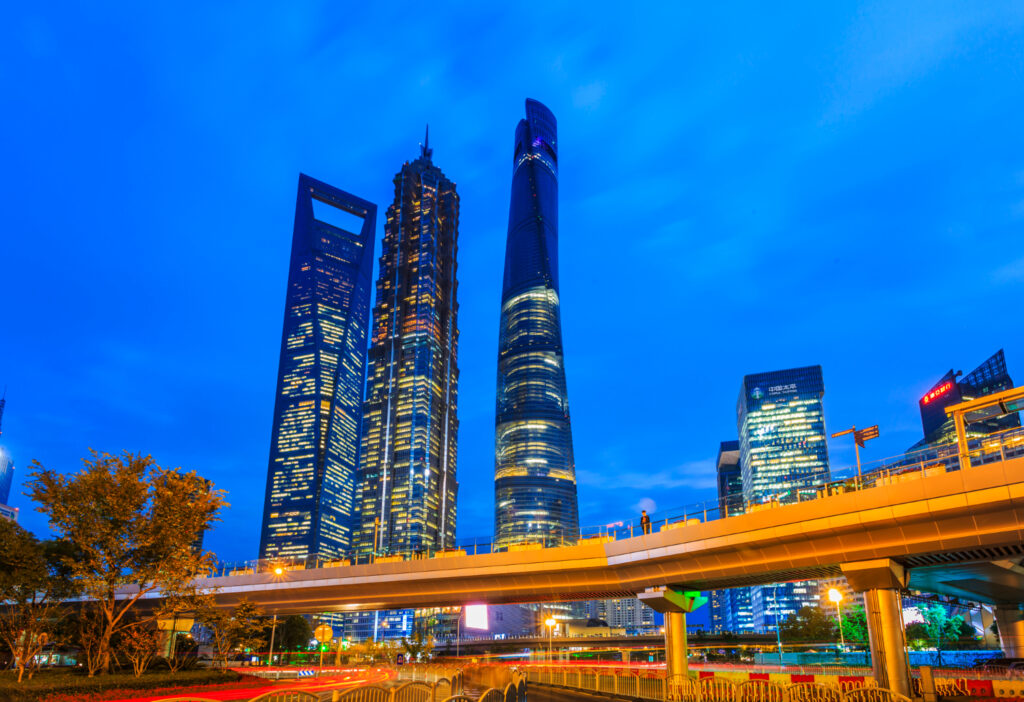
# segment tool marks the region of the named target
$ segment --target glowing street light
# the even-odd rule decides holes
[[[829,600],[835,603],[839,622],[839,630],[841,641],[841,650],[845,650],[845,639],[843,634],[842,621],[842,616],[840,607],[840,603],[842,600],[842,593],[835,587],[829,589],[828,594]]]
[[[553,661],[553,629],[557,622],[553,617],[548,617],[545,621],[546,626],[549,628],[549,659]]]
[[[274,569],[274,573],[277,575],[282,575],[284,571],[282,567],[279,566]]]

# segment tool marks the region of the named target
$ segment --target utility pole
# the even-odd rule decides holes
[[[273,616],[272,625],[272,632],[269,646],[268,665],[270,667],[273,663],[273,651],[276,629],[277,615],[276,612]]]

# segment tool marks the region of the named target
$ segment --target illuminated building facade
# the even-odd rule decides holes
[[[14,477],[14,464],[13,460],[5,448],[0,444],[0,509],[4,518],[16,521],[17,511],[7,506],[9,499]],[[0,397],[0,436],[2,436],[2,420],[6,402],[5,397]]]
[[[1000,392],[1014,387],[1008,372],[1003,349],[1000,349],[971,372],[958,380],[962,373],[949,370],[919,401],[924,438],[907,451],[915,451],[938,445],[956,442],[956,432],[953,420],[947,417],[945,411],[946,407],[965,401]],[[967,424],[965,428],[968,438],[978,437],[1021,426],[1019,413],[1011,413]]]
[[[813,366],[744,376],[737,404],[737,422],[743,498],[745,503],[762,503],[772,501],[784,503],[815,498],[817,494],[816,486],[829,481],[829,467],[823,408],[824,383],[821,366]],[[806,581],[749,588],[752,626],[755,631],[773,631],[777,623],[807,605],[817,605],[819,588],[815,581]]]
[[[561,329],[558,272],[557,168],[558,164],[556,120],[548,108],[534,100],[526,100],[526,116],[516,129],[499,335],[495,444],[495,535],[500,546],[524,542],[540,542],[549,545],[576,541],[579,537],[577,493]]]
[[[432,161],[429,145],[425,141],[418,159],[405,163],[394,179],[395,199],[388,209],[373,314],[356,507],[355,552],[389,554],[424,552],[454,546],[456,517],[457,401],[458,388],[457,259],[459,199],[455,186]]]
[[[736,633],[753,631],[753,620],[750,601],[750,587],[735,588],[710,591],[710,626],[713,631],[726,631]],[[734,440],[721,442],[716,463],[719,506],[723,517],[734,516],[744,512],[742,476],[740,458],[739,441]]]
[[[260,557],[342,556],[350,550],[350,534],[360,434],[376,206],[303,174],[299,180],[272,432],[260,550]]]
[[[816,486],[829,480],[829,468],[823,409],[824,386],[821,366],[814,366],[744,376],[737,406],[737,423],[739,434],[740,460],[744,501],[759,503],[774,499],[782,503],[797,501],[799,490],[801,499],[816,496]]]
[[[585,601],[583,611],[584,616],[590,619],[597,619],[606,622],[610,628],[625,629],[627,634],[651,633],[656,629],[655,616],[655,611],[635,597]]]

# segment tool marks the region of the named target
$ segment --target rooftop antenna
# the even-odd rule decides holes
[[[426,126],[425,140],[421,147],[421,158],[425,158],[430,161],[432,154],[432,149],[429,148],[429,123]]]

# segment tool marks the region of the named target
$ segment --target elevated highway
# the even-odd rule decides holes
[[[1024,602],[1024,458],[1017,458],[930,476],[925,471],[899,482],[605,543],[595,540],[561,548],[450,557],[206,578],[200,584],[215,591],[219,604],[230,605],[245,597],[278,614],[440,606],[473,603],[503,603],[578,600],[634,596],[649,588],[667,586],[681,592],[843,576],[845,563],[888,560],[910,573],[905,587],[955,595],[995,605]]]

